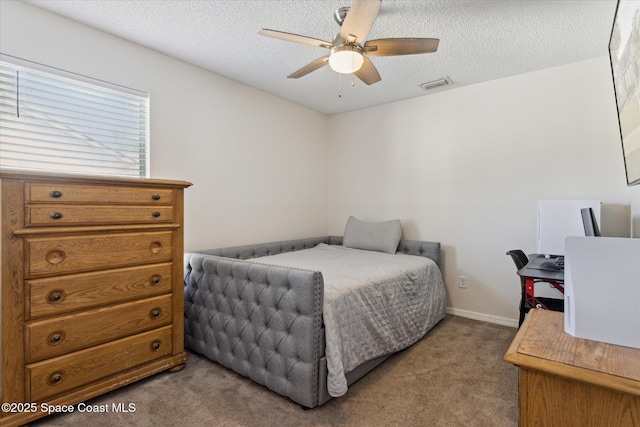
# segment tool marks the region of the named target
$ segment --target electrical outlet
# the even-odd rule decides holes
[[[466,276],[459,276],[459,288],[467,289],[467,283],[466,278],[467,280]]]

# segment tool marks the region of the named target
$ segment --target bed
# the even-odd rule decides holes
[[[394,353],[415,343],[445,316],[445,293],[440,270],[440,243],[400,240],[394,253],[350,247],[345,229],[345,237],[330,236],[185,253],[185,346],[190,349],[308,408],[313,408],[345,393],[350,385]]]

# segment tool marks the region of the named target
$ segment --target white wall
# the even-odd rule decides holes
[[[185,245],[187,250],[284,239],[342,233],[349,214],[365,220],[402,219],[406,238],[442,241],[444,250],[445,274],[450,307],[495,317],[499,321],[517,318],[518,282],[513,264],[504,252],[512,247],[535,252],[535,207],[538,199],[569,198],[600,199],[604,202],[602,231],[609,235],[622,235],[633,220],[636,236],[640,238],[640,187],[626,188],[607,58],[602,58],[458,89],[357,112],[328,117],[21,2],[1,0],[0,52],[149,92],[151,97],[151,177],[192,181],[194,185],[185,192]],[[457,276],[467,275],[468,290],[457,289]]]
[[[512,260],[504,254],[507,250],[520,248],[529,254],[536,251],[536,204],[538,199],[598,199],[604,202],[601,227],[604,234],[629,236],[631,205],[640,199],[640,188],[628,188],[626,184],[608,58],[600,58],[475,85],[369,109],[329,117],[329,234],[341,234],[349,214],[370,221],[401,218],[406,239],[441,241],[444,249],[444,272],[450,308],[497,317],[497,321],[516,319],[519,296],[519,283]],[[457,288],[460,275],[467,276],[467,289]]]
[[[185,249],[192,250],[239,244],[325,235],[327,228],[326,116],[140,46],[20,2],[2,0],[0,19],[0,52],[47,65],[148,92],[151,99],[151,178],[190,180],[194,185],[185,191]]]

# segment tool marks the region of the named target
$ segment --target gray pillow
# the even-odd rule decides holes
[[[400,219],[373,223],[368,223],[360,220],[350,215],[346,225],[343,240],[343,246],[356,249],[360,249],[384,252],[386,253],[395,254],[401,238],[401,224]]]

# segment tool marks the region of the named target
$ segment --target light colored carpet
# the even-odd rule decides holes
[[[518,421],[517,368],[501,360],[517,329],[449,315],[416,344],[390,358],[351,387],[346,395],[332,400],[320,407],[308,410],[198,355],[190,353],[186,368],[176,373],[162,373],[87,402],[92,405],[134,404],[136,412],[122,413],[83,413],[59,414],[34,422],[31,426],[135,426],[139,427],[178,426],[436,426],[516,426]]]

